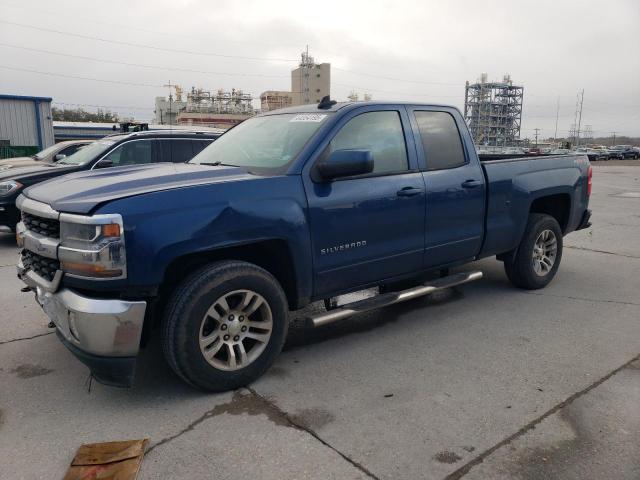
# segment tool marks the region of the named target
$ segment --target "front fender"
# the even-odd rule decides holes
[[[284,240],[290,250],[299,293],[310,297],[312,269],[310,257],[310,239],[306,216],[306,200],[299,176],[260,177],[255,180],[203,185],[151,193],[114,201],[99,209],[99,213],[119,213],[123,216],[127,256],[128,284],[132,287],[159,285],[169,264],[184,255],[272,239]]]

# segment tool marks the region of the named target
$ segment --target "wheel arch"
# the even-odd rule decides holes
[[[567,230],[571,216],[571,196],[567,193],[556,193],[554,194],[541,196],[532,201],[529,210],[529,214],[534,213],[546,214],[555,218],[564,234]]]
[[[227,246],[186,254],[175,258],[170,262],[165,270],[160,289],[161,295],[170,291],[188,275],[201,266],[220,260],[232,260],[245,261],[256,265],[266,270],[276,278],[285,292],[289,306],[293,309],[297,308],[301,298],[291,250],[286,241],[281,239],[268,239],[253,242]]]

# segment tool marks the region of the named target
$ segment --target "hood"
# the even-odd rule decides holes
[[[99,204],[117,199],[164,190],[199,185],[259,178],[239,167],[211,166],[192,164],[158,163],[154,164],[109,168],[100,170],[77,172],[36,185],[25,190],[24,196],[48,204],[58,211],[84,214],[88,213]]]
[[[27,164],[17,164],[9,166],[5,165],[0,165],[0,181],[11,180],[16,180],[26,185],[30,185],[34,183],[51,177],[68,173],[77,169],[75,166],[71,168],[67,167],[58,167],[53,164],[45,162],[36,162]]]
[[[0,160],[0,172],[4,171],[10,168],[13,168],[17,166],[25,166],[42,165],[42,162],[35,159],[31,157],[16,157],[12,158]]]

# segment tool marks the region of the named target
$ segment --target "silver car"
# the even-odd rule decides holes
[[[17,157],[0,160],[0,169],[5,170],[8,168],[33,165],[40,163],[53,163],[58,161],[73,154],[81,148],[93,142],[91,140],[72,140],[57,143],[41,151],[30,157]]]

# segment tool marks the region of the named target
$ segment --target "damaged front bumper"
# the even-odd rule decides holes
[[[117,299],[99,299],[87,297],[65,288],[54,292],[44,288],[33,276],[32,272],[25,270],[20,263],[18,269],[18,276],[36,292],[36,299],[50,320],[55,324],[58,336],[66,347],[81,361],[88,366],[96,380],[107,385],[120,386],[131,386],[134,376],[135,360],[139,350],[146,308],[146,301],[128,301]]]

